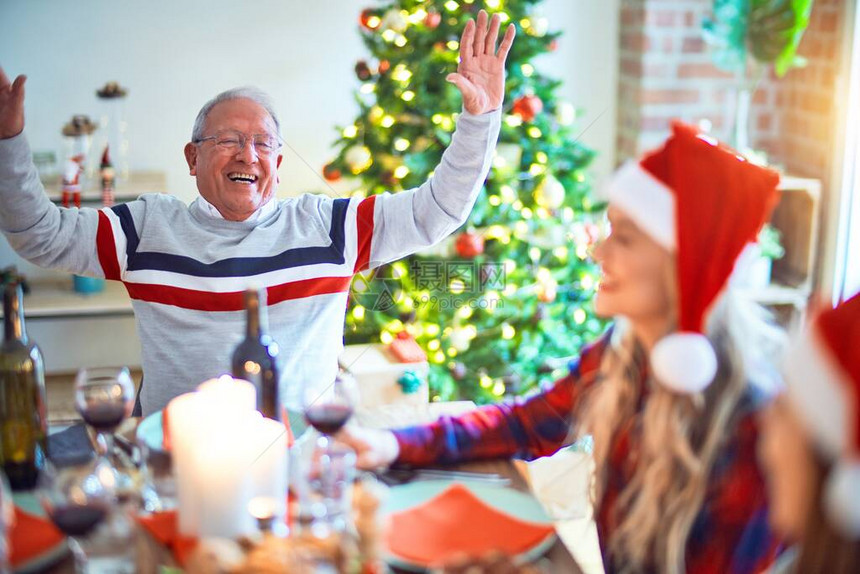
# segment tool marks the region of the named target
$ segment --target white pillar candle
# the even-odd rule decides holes
[[[228,375],[224,375],[216,379],[211,379],[199,384],[197,391],[206,393],[208,401],[223,403],[218,408],[225,407],[232,412],[251,411],[256,410],[256,390],[253,384],[247,381],[234,378]]]
[[[284,425],[280,422],[263,417],[260,413],[255,411],[251,419],[252,436],[247,453],[250,459],[249,472],[251,479],[252,496],[270,498],[275,502],[275,516],[281,520],[286,514],[286,502],[288,467],[288,460],[287,439]]]
[[[202,404],[197,393],[192,392],[181,395],[171,400],[167,406],[172,448],[171,455],[177,482],[179,514],[179,530],[182,535],[196,536],[199,528],[199,487],[197,483],[194,456],[195,440],[197,436],[197,425],[202,416],[200,411]]]

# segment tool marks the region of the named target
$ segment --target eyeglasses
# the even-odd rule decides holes
[[[214,141],[217,150],[223,153],[232,155],[241,152],[245,147],[246,143],[250,141],[257,155],[266,157],[276,152],[282,147],[282,143],[278,137],[267,134],[256,134],[249,137],[239,131],[231,130],[218,131],[215,135],[197,139],[194,143],[199,145],[207,141]]]

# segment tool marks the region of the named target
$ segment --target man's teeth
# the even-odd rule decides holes
[[[257,180],[257,176],[251,174],[239,173],[233,173],[228,174],[228,178],[232,181],[237,182],[252,183]]]

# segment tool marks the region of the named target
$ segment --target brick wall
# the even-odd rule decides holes
[[[711,10],[712,0],[620,0],[619,89],[617,143],[618,163],[656,145],[666,137],[670,119],[677,118],[696,124],[705,119],[712,127],[712,134],[730,141],[736,102],[735,80],[731,75],[715,67],[702,39],[701,23]],[[810,25],[799,52],[810,60],[808,68],[791,70],[782,80],[769,75],[762,80],[755,94],[751,111],[749,131],[753,147],[766,151],[774,162],[784,164],[792,174],[823,178],[828,174],[834,116],[832,106],[841,37],[839,24],[846,0],[816,0]]]

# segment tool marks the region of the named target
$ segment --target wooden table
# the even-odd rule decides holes
[[[136,540],[138,561],[137,572],[143,574],[157,574],[160,565],[177,567],[177,565],[170,551],[156,542],[144,529],[138,527]],[[523,492],[529,492],[528,483],[511,460],[500,459],[496,460],[464,463],[444,468],[451,470],[458,470],[501,475],[510,479],[511,487]],[[552,573],[577,574],[582,572],[568,549],[558,538],[540,561],[545,566],[545,570]],[[50,574],[74,574],[73,560],[70,557],[45,571]]]

